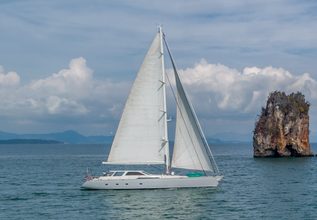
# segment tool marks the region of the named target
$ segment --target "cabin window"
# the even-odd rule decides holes
[[[113,172],[106,172],[105,171],[104,176],[111,176],[115,173]]]
[[[126,175],[144,175],[144,174],[140,172],[136,172],[134,171],[132,172],[127,172]]]
[[[114,172],[116,173],[112,176],[121,176],[125,173],[123,172],[119,171],[121,172]]]

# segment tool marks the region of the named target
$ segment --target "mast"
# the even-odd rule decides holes
[[[160,50],[161,54],[162,70],[162,79],[163,99],[163,118],[164,128],[162,140],[162,146],[164,147],[165,151],[164,155],[165,165],[165,172],[166,174],[170,174],[170,163],[169,148],[168,137],[167,120],[167,116],[166,97],[166,91],[165,72],[164,57],[163,44],[163,40],[164,34],[162,30],[162,26],[159,26],[158,29],[160,36]]]

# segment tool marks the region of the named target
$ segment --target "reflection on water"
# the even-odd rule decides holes
[[[196,219],[200,219],[208,214],[207,206],[208,208],[208,203],[213,197],[215,190],[211,189],[172,189],[168,190],[133,190],[115,191],[115,190],[100,192],[104,197],[101,201],[102,205],[108,210],[107,216],[116,216],[120,212],[120,218],[155,219],[175,218],[175,216],[180,219],[185,219],[189,216]]]

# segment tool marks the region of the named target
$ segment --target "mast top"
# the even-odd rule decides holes
[[[158,32],[161,33],[163,33],[162,26],[161,24],[159,25],[158,25],[157,29],[158,27]]]

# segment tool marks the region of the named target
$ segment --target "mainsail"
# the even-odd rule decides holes
[[[166,159],[165,152],[168,148],[165,98],[164,65],[162,43],[162,32],[160,30],[155,37],[146,55],[135,80],[128,98],[111,148],[108,160],[104,163],[125,164],[163,164]]]

